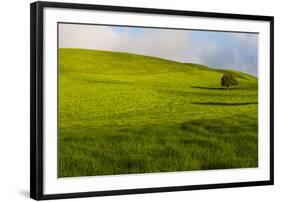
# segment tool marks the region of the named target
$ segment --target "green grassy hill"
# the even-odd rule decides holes
[[[136,173],[178,171],[232,168],[256,167],[258,163],[258,90],[257,78],[244,73],[231,70],[217,70],[202,65],[178,62],[152,57],[126,53],[93,50],[71,49],[59,49],[59,177],[123,174]],[[239,81],[239,85],[230,90],[226,90],[220,86],[220,79],[226,71],[231,71]]]

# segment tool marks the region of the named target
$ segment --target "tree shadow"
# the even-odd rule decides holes
[[[196,86],[191,86],[189,87],[197,89],[212,90],[233,90],[242,89],[246,89],[242,87],[235,87],[228,89],[224,87],[210,87]]]
[[[210,105],[225,106],[234,106],[249,105],[258,104],[258,102],[249,102],[239,103],[235,103],[219,102],[191,102],[191,104],[202,105]]]

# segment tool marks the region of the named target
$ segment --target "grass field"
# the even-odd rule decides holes
[[[258,165],[258,86],[257,78],[244,73],[228,70],[216,70],[201,65],[180,63],[158,58],[125,53],[77,49],[59,49],[59,177],[107,175],[158,172],[257,167]],[[226,90],[220,86],[220,80],[225,72],[231,72],[239,80],[239,85],[230,90]]]

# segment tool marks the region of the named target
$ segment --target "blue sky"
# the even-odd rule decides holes
[[[190,30],[179,30],[148,28],[131,27],[109,26],[88,25],[60,24],[59,31],[59,47],[64,48],[81,48],[105,50],[128,52],[133,53],[147,55],[164,58],[181,62],[189,62],[203,64],[211,67],[225,69],[232,69],[245,72],[255,76],[258,76],[258,34],[223,32],[202,31]]]

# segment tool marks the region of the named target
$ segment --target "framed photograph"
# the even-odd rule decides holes
[[[273,85],[274,17],[265,16],[127,7],[47,2],[36,2],[31,4],[31,180],[31,197],[36,200],[175,191],[266,185],[273,185]]]

